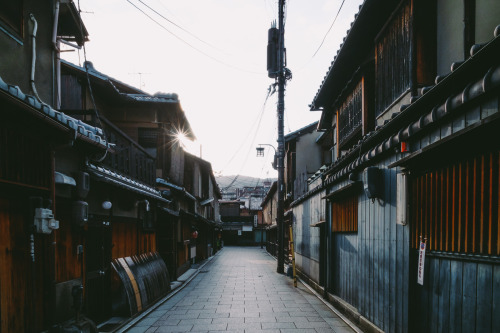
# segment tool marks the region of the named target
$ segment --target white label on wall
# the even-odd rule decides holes
[[[256,215],[254,215],[254,227],[257,227],[258,221],[258,216]]]
[[[421,285],[423,285],[424,279],[424,273],[425,257],[426,243],[421,241],[419,251],[418,270],[417,283]]]
[[[238,236],[241,236],[242,234],[242,230],[238,230]]]

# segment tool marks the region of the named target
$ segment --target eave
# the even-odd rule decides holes
[[[372,53],[374,40],[380,30],[391,15],[393,10],[400,0],[366,0],[360,7],[358,14],[355,15],[355,20],[351,23],[351,27],[348,31],[333,60],[310,106],[311,111],[325,110],[329,108],[335,99],[341,92],[352,75],[360,65],[366,61],[366,57]]]

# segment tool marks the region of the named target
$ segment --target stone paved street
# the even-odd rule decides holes
[[[203,267],[195,278],[176,294],[125,331],[129,333],[156,332],[298,332],[355,332],[350,327],[302,284],[298,282],[298,288],[294,288],[292,279],[276,272],[276,261],[263,250],[258,247],[226,247]]]

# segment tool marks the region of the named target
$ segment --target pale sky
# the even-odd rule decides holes
[[[184,111],[198,140],[188,151],[210,162],[216,175],[243,175],[264,178],[277,178],[277,172],[271,166],[274,149],[266,146],[265,157],[256,157],[256,148],[259,143],[270,144],[277,148],[277,92],[269,97],[264,107],[269,86],[275,81],[267,77],[266,67],[267,32],[274,20],[278,21],[278,0],[80,0],[82,15],[90,40],[86,45],[86,56],[98,71],[152,94],[158,92],[177,93]],[[362,0],[346,0],[331,31],[327,34],[343,0],[286,0],[285,46],[287,50],[287,66],[293,74],[292,80],[287,83],[285,95],[285,135],[319,120],[320,112],[311,112],[308,107],[316,94]],[[77,64],[84,64],[84,51],[63,53],[63,58]],[[317,54],[313,56],[318,49],[326,34],[326,39]],[[138,7],[156,21],[152,20],[133,5]]]

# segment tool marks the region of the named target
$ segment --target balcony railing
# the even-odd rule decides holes
[[[113,143],[116,145],[113,152],[108,155],[102,163],[104,166],[150,185],[155,185],[155,160],[151,155],[147,153],[145,149],[126,135],[118,128],[106,119],[101,118],[105,128],[104,131],[109,142]]]

